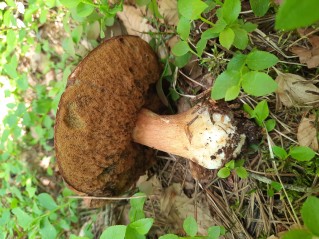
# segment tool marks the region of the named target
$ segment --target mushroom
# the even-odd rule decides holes
[[[66,91],[62,94],[57,113],[55,128],[55,149],[59,169],[66,183],[77,192],[93,196],[113,196],[121,194],[131,187],[150,165],[143,156],[140,144],[156,149],[184,157],[208,169],[217,169],[239,154],[245,142],[245,134],[241,133],[231,112],[227,107],[222,107],[214,101],[208,101],[196,105],[188,111],[177,115],[161,116],[154,113],[143,107],[145,94],[150,84],[154,83],[159,79],[161,71],[156,55],[146,42],[135,36],[119,36],[107,40],[91,52],[80,62],[68,79]]]

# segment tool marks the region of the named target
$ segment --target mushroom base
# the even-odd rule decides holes
[[[208,169],[216,169],[222,167],[225,163],[239,154],[245,142],[246,134],[240,134],[237,129],[232,113],[227,109],[222,109],[214,102],[205,102],[207,103],[197,105],[186,112],[177,115],[167,116],[160,116],[146,109],[142,109],[138,116],[136,126],[133,132],[133,140],[138,143],[169,153],[184,157]]]

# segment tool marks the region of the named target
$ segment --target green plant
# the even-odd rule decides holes
[[[223,168],[219,169],[218,174],[217,172],[218,177],[223,178],[227,178],[231,173],[231,171],[233,171],[242,179],[244,179],[248,177],[248,173],[246,169],[244,167],[244,163],[245,163],[244,159],[239,159],[241,160],[232,160],[225,164],[225,165]]]
[[[269,111],[268,104],[266,100],[264,100],[260,101],[253,110],[248,104],[244,104],[243,108],[250,116],[250,117],[255,119],[256,123],[260,126],[265,128],[268,132],[272,131],[275,127],[276,126],[276,122],[274,119],[270,119],[266,120],[269,116]]]
[[[241,86],[247,94],[255,96],[263,96],[271,93],[275,91],[277,87],[277,83],[267,74],[260,71],[270,67],[274,65],[278,62],[278,58],[272,54],[264,51],[255,50],[249,53],[248,55],[240,54],[235,55],[228,64],[226,70],[218,76],[212,88],[211,97],[216,100],[224,98],[227,101],[237,98],[240,92]]]
[[[278,146],[273,146],[272,149],[276,157],[277,157],[281,160],[286,160],[289,156],[294,159],[300,162],[306,161],[310,161],[311,160],[315,157],[315,153],[311,148],[303,146],[297,146],[291,147],[290,146],[289,151],[287,154],[286,150]]]
[[[319,237],[319,226],[318,228],[319,222],[319,199],[315,197],[311,196],[307,198],[307,199],[304,203],[301,209],[301,216],[303,220],[305,228],[296,229],[292,229],[285,233],[282,238],[285,239],[294,239],[301,238],[310,239]]]
[[[127,225],[119,225],[111,226],[105,229],[101,235],[100,239],[107,239],[111,238],[118,239],[139,239],[146,238],[146,235],[152,227],[154,220],[153,218],[145,218],[143,207],[146,200],[146,195],[143,193],[136,193],[130,201],[130,207],[129,215],[130,223]],[[225,228],[220,226],[213,226],[209,228],[207,232],[209,234],[206,236],[197,236],[198,226],[195,219],[191,216],[189,216],[184,220],[183,227],[184,230],[187,235],[186,237],[182,236],[178,236],[174,234],[168,234],[160,236],[159,239],[182,239],[193,238],[214,239],[218,239],[220,236],[225,234]]]
[[[315,23],[319,20],[319,16],[317,11],[318,7],[318,1],[314,0],[301,1],[295,0],[285,0],[281,5],[276,16],[276,20],[275,25],[276,29],[285,30],[290,30],[302,27],[305,27]]]

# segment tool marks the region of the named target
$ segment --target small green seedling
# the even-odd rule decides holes
[[[225,164],[225,167],[221,168],[217,173],[218,177],[222,178],[226,178],[230,175],[232,170],[242,179],[244,179],[248,177],[248,173],[246,169],[243,166],[245,161],[243,160],[245,159],[242,159],[238,160],[232,160]]]
[[[313,159],[315,155],[315,153],[311,148],[304,146],[295,146],[290,148],[288,153],[287,154],[286,150],[278,146],[273,146],[272,149],[276,157],[280,159],[281,160],[286,160],[289,156],[294,159],[300,162],[302,162],[309,161]]]
[[[307,239],[318,238],[319,236],[319,199],[313,196],[311,196],[307,198],[307,199],[304,203],[301,210],[301,216],[305,227],[301,229],[293,229],[289,231],[283,235],[282,239],[293,239],[300,238]]]
[[[177,28],[177,32],[179,35],[181,40],[172,49],[173,54],[178,58],[187,58],[190,52],[200,57],[201,57],[209,39],[216,38],[218,37],[221,45],[228,49],[232,46],[234,46],[238,49],[243,50],[248,46],[248,32],[253,31],[256,27],[256,25],[248,22],[246,23],[238,19],[241,8],[241,4],[240,0],[225,0],[224,3],[217,1],[220,6],[216,11],[216,15],[218,19],[214,24],[202,16],[202,14],[216,7],[216,3],[213,1],[208,1],[194,0],[190,1],[186,0],[178,0],[178,10],[181,16]],[[191,22],[198,19],[199,19],[210,26],[210,28],[203,32],[199,41],[197,42],[195,51],[189,46],[188,42],[191,29]]]
[[[266,129],[268,133],[269,132],[272,131],[275,127],[276,126],[276,122],[274,119],[270,119],[266,120],[269,116],[269,110],[268,105],[266,100],[262,100],[264,101],[259,102],[253,110],[248,104],[244,104],[243,109],[249,114],[251,118],[254,118],[257,124],[262,127]]]
[[[255,50],[246,55],[240,53],[234,56],[228,64],[226,70],[221,74],[217,78],[212,88],[211,97],[216,100],[223,99],[223,98],[227,101],[233,100],[238,97],[241,87],[248,94],[255,96],[264,96],[273,92],[277,89],[277,83],[267,74],[261,71],[273,66],[278,62],[278,58],[274,55],[268,52],[263,51]]]
[[[143,207],[146,200],[146,195],[143,193],[136,193],[130,201],[131,208],[129,212],[129,216],[130,222],[128,225],[119,225],[111,226],[104,230],[100,238],[101,239],[111,239],[109,238],[118,239],[146,239],[147,234],[151,228],[154,222],[154,218],[145,218]],[[198,225],[196,221],[193,216],[188,216],[184,221],[183,228],[187,236],[186,237],[180,236],[173,234],[168,234],[160,236],[159,239],[186,239],[190,238],[207,239],[217,239],[226,233],[225,228],[221,226],[215,226],[209,227],[207,232],[209,236],[198,236]],[[78,238],[84,239],[83,237],[73,237]]]

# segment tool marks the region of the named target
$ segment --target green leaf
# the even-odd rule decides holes
[[[129,212],[129,218],[130,222],[134,222],[143,218],[145,218],[145,214],[143,210],[132,208],[131,208]]]
[[[206,31],[209,31],[210,29],[210,34],[217,34],[217,35],[225,29],[227,25],[226,21],[224,19],[220,18],[221,19],[218,19],[214,26]]]
[[[191,0],[193,1],[185,0],[178,0],[178,9],[180,14],[187,19],[191,20],[195,20],[199,18],[200,18],[201,13],[209,6],[200,0]]]
[[[213,227],[209,227],[207,231],[208,233],[208,239],[219,239],[219,238],[221,234],[221,230],[220,226],[211,226]]]
[[[142,235],[138,233],[135,229],[130,227],[130,225],[128,225],[126,229],[125,238],[126,239],[146,239],[145,235]]]
[[[135,229],[140,235],[146,235],[149,231],[153,224],[154,220],[153,218],[142,218],[144,219],[140,219],[132,223],[130,223],[130,227]]]
[[[187,235],[194,237],[197,233],[198,230],[198,226],[196,221],[194,217],[190,216],[189,216],[184,220],[183,224],[183,228]]]
[[[278,146],[273,146],[272,149],[276,157],[277,156],[279,159],[284,160],[288,157],[288,153],[282,148]]]
[[[100,239],[108,239],[112,238],[117,239],[124,239],[125,237],[126,230],[127,226],[121,225],[114,225],[116,226],[111,226],[106,229],[105,229],[100,237]]]
[[[225,0],[225,1],[222,7],[222,15],[223,19],[227,22],[228,25],[232,23],[237,20],[238,17],[241,10],[241,4],[240,0]]]
[[[275,65],[278,61],[278,58],[274,55],[268,52],[262,51],[257,51],[259,50],[251,52],[247,55],[246,62],[246,63],[250,69],[255,70],[261,70],[266,69],[270,67]]]
[[[257,27],[257,25],[250,22],[245,22],[247,23],[244,23],[241,27],[249,33],[250,32],[254,31]]]
[[[233,160],[230,161],[225,164],[225,168],[226,167],[232,170],[233,168],[234,170],[235,165],[235,161]]]
[[[281,238],[282,239],[313,239],[313,235],[308,231],[304,229],[292,229],[285,233],[284,234]]]
[[[301,213],[303,221],[306,226],[314,235],[319,236],[319,200],[318,198],[313,196],[309,196],[302,206]]]
[[[190,24],[190,20],[189,20],[182,16],[179,20],[177,27],[177,32],[180,36],[180,37],[182,40],[187,41],[188,37],[189,37],[191,25]]]
[[[172,234],[165,234],[167,235],[160,236],[159,239],[178,239],[180,238],[176,235]]]
[[[209,40],[202,38],[197,42],[196,46],[196,50],[198,54],[198,56],[201,56],[207,44],[207,41]]]
[[[45,3],[45,5],[49,7],[50,8],[51,8],[55,7],[56,3],[56,1],[54,0],[47,0],[43,3]]]
[[[215,82],[212,88],[211,95],[212,98],[216,100],[218,100],[224,98],[228,89],[233,86],[235,86],[239,84],[240,76],[238,71],[226,70],[216,78]]]
[[[53,210],[57,208],[58,207],[56,203],[53,198],[49,194],[45,193],[42,193],[37,196],[37,197],[40,205],[45,208],[49,210]]]
[[[73,8],[77,7],[77,5],[82,1],[80,0],[59,0],[62,5],[68,8]]]
[[[248,35],[247,31],[241,28],[233,28],[233,29],[235,36],[233,44],[235,47],[241,50],[243,50],[247,47],[248,43]]]
[[[219,40],[221,45],[227,49],[229,49],[233,43],[235,38],[235,34],[234,32],[231,28],[227,28],[221,32],[219,36]]]
[[[189,52],[184,55],[180,56],[176,56],[175,58],[175,62],[174,62],[177,67],[181,68],[185,66],[190,60],[192,56],[193,55]]]
[[[229,101],[233,100],[237,98],[240,92],[240,86],[236,85],[237,86],[231,86],[226,92],[225,97],[225,101]]]
[[[243,75],[242,80],[242,86],[245,92],[251,95],[256,96],[263,96],[269,94],[273,92],[277,89],[277,84],[271,77],[266,74],[262,72],[252,71],[249,72]]]
[[[244,165],[245,161],[244,159],[238,159],[240,160],[236,160],[235,163],[235,167],[242,167]]]
[[[20,208],[14,208],[12,211],[13,214],[17,217],[17,221],[18,225],[22,227],[25,230],[29,227],[33,220],[33,217],[30,216]]]
[[[89,16],[94,10],[94,6],[80,2],[77,6],[76,8],[76,12],[79,17],[84,17],[82,18]]]
[[[241,179],[245,179],[248,178],[248,174],[247,170],[243,167],[239,167],[235,168],[235,171],[237,174]]]
[[[297,146],[290,148],[289,153],[290,156],[295,159],[299,161],[308,161],[312,159],[315,155],[315,153],[311,148],[304,146]]]
[[[146,195],[143,193],[137,193],[132,196],[137,198],[134,198],[130,199],[130,204],[131,208],[142,210],[143,210],[144,204],[146,200]]]
[[[260,122],[264,121],[269,115],[269,110],[268,105],[266,100],[263,100],[257,104],[254,110],[256,116]]]
[[[71,38],[65,38],[62,42],[62,46],[65,52],[70,55],[70,56],[75,57],[75,51],[74,44]]]
[[[50,222],[48,218],[46,217],[42,222],[40,228],[40,234],[42,237],[43,238],[52,239],[56,239],[57,237],[57,232],[55,228]]]
[[[220,169],[219,170],[217,174],[218,177],[223,178],[227,178],[230,174],[230,169],[226,167],[224,167]]]
[[[298,28],[303,27],[309,26],[319,20],[318,7],[318,0],[308,0],[304,1],[294,0],[287,0],[283,1],[279,8],[278,12],[276,16],[275,27],[277,29],[286,30],[290,30]]]
[[[265,15],[267,13],[269,6],[270,3],[269,0],[250,0],[250,4],[252,9],[254,13],[257,17],[261,17]]]
[[[236,54],[230,61],[227,65],[227,70],[229,70],[240,71],[241,69],[245,64],[246,59],[246,55],[244,55],[240,53],[238,54]]]
[[[78,26],[74,28],[71,35],[74,43],[78,44],[80,42],[83,30],[83,29],[82,25],[78,25]]]
[[[190,50],[188,43],[185,41],[180,41],[178,42],[174,45],[172,49],[172,53],[176,56],[182,56],[189,52]]]
[[[276,121],[273,119],[267,119],[269,120],[265,121],[265,124],[267,132],[271,132],[275,127],[276,125]]]
[[[271,187],[277,191],[277,192],[281,190],[282,189],[282,185],[278,182],[272,181],[270,185],[271,185]]]

